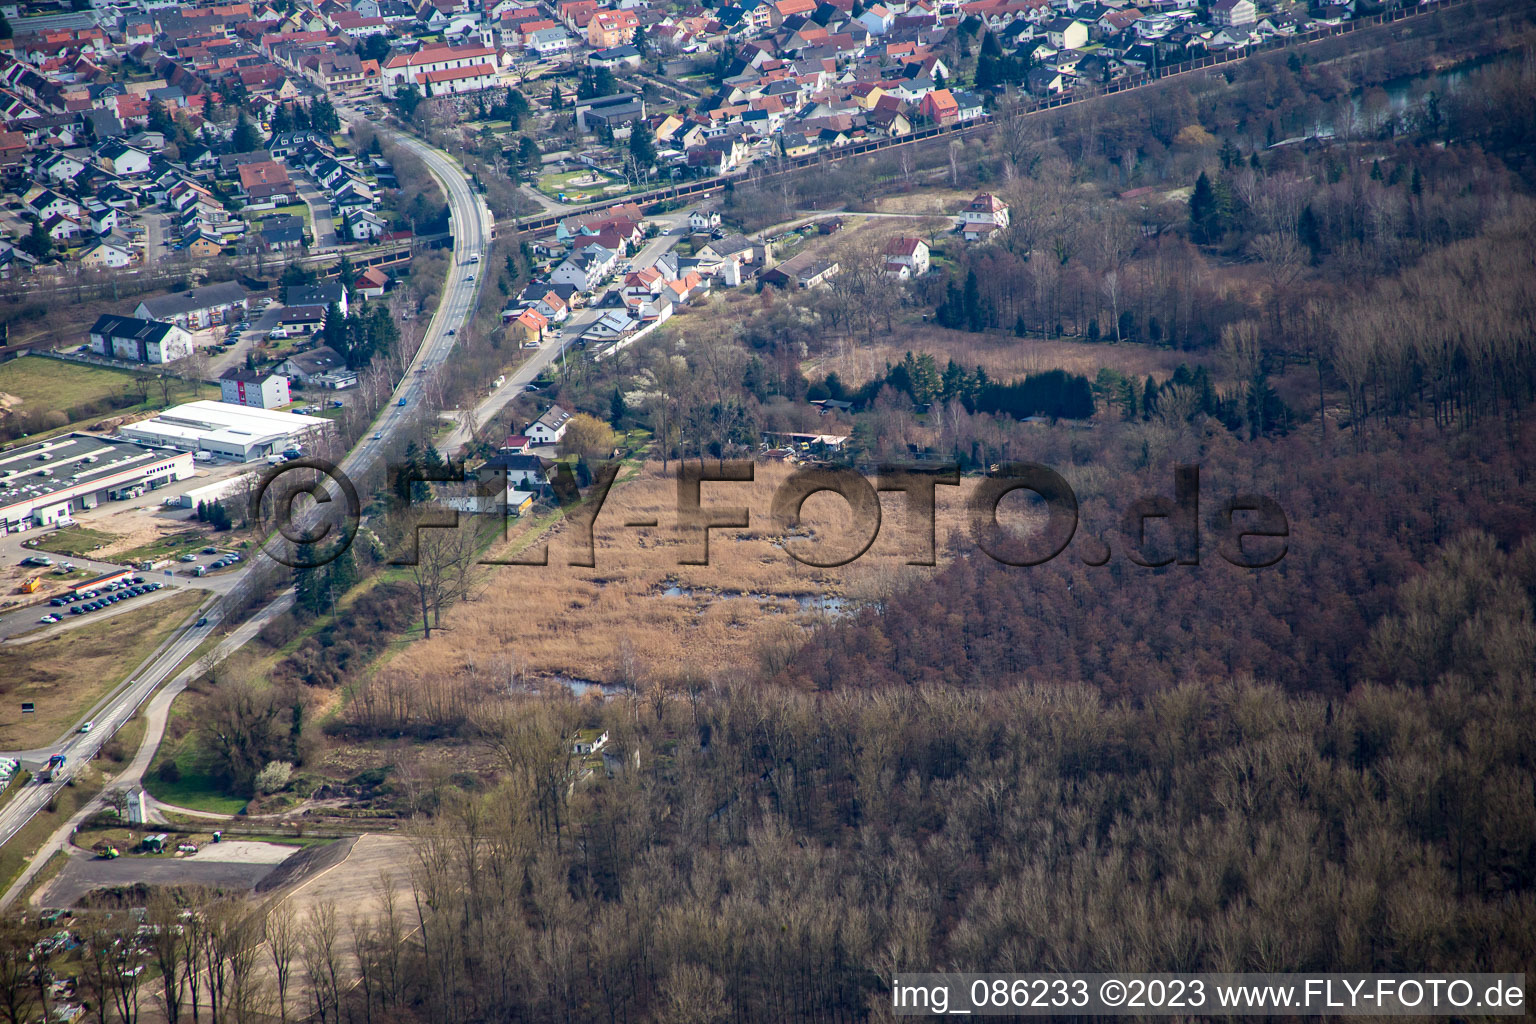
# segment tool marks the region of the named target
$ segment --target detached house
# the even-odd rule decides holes
[[[961,214],[961,231],[966,241],[973,241],[988,238],[1009,226],[1009,207],[999,198],[989,193],[983,193],[976,196]]]
[[[550,409],[530,424],[523,432],[528,438],[531,444],[538,445],[555,444],[564,436],[571,415],[558,405],[552,405]]]
[[[929,247],[922,239],[913,237],[899,237],[888,242],[884,250],[884,265],[885,273],[903,279],[925,275],[930,270],[930,258]]]

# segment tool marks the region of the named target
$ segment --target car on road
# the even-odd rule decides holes
[[[208,625],[208,619],[205,617],[201,617],[195,622],[195,627],[202,627]]]
[[[402,396],[397,403],[398,407],[406,407],[408,403],[408,399]]]
[[[481,257],[478,255],[472,255],[468,262],[472,264],[479,264]]]
[[[381,432],[377,432],[372,434],[370,439],[376,441],[384,439],[384,434]]]
[[[179,556],[179,561],[186,563],[195,562],[197,558],[196,555],[189,552]]]
[[[94,723],[91,721],[85,721],[80,727],[78,731],[82,734],[90,733],[94,727]]]
[[[46,614],[39,619],[40,623],[51,624],[60,621],[60,616],[53,614]]]
[[[447,336],[454,336],[456,333],[456,329],[450,328],[447,332]]]

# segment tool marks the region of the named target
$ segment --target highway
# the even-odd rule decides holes
[[[393,141],[419,156],[447,196],[454,239],[454,255],[438,308],[431,317],[421,346],[390,399],[365,436],[340,463],[343,473],[360,480],[378,465],[407,428],[424,398],[424,379],[448,361],[457,333],[474,309],[480,283],[472,257],[487,257],[495,219],[485,201],[472,189],[461,167],[445,154],[407,136],[395,135]],[[13,753],[29,768],[39,768],[52,753],[63,753],[68,760],[51,784],[33,782],[0,810],[0,845],[12,838],[82,764],[89,762],[103,744],[175,670],[275,570],[283,570],[264,554],[249,558],[237,581],[226,594],[212,599],[129,676],[122,685],[90,711],[71,731],[47,748]],[[242,629],[218,649],[221,656],[231,653],[256,633]],[[258,613],[262,620],[289,598],[285,592]],[[93,721],[94,729],[86,735],[76,731],[84,721]],[[362,119],[354,111],[339,109],[343,119]],[[0,901],[2,907],[19,888],[13,887]]]

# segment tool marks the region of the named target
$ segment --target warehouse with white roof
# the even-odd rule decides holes
[[[76,511],[93,508],[106,501],[129,499],[174,482],[194,476],[193,458],[187,452],[155,450],[137,444],[72,432],[0,452],[0,533],[69,522]]]
[[[197,401],[167,409],[153,418],[126,425],[119,431],[124,437],[150,444],[190,451],[206,451],[218,456],[249,462],[279,452],[288,446],[313,438],[332,425],[327,419],[213,401]]]

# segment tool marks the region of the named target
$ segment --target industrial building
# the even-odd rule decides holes
[[[93,508],[106,501],[127,499],[193,475],[193,458],[186,452],[156,450],[138,444],[73,432],[0,452],[0,532],[12,532],[71,521],[74,511]]]
[[[120,430],[123,436],[150,444],[196,452],[201,451],[241,461],[250,461],[280,452],[289,446],[316,436],[332,425],[327,419],[213,401],[199,401],[169,408],[153,418],[126,425]]]

